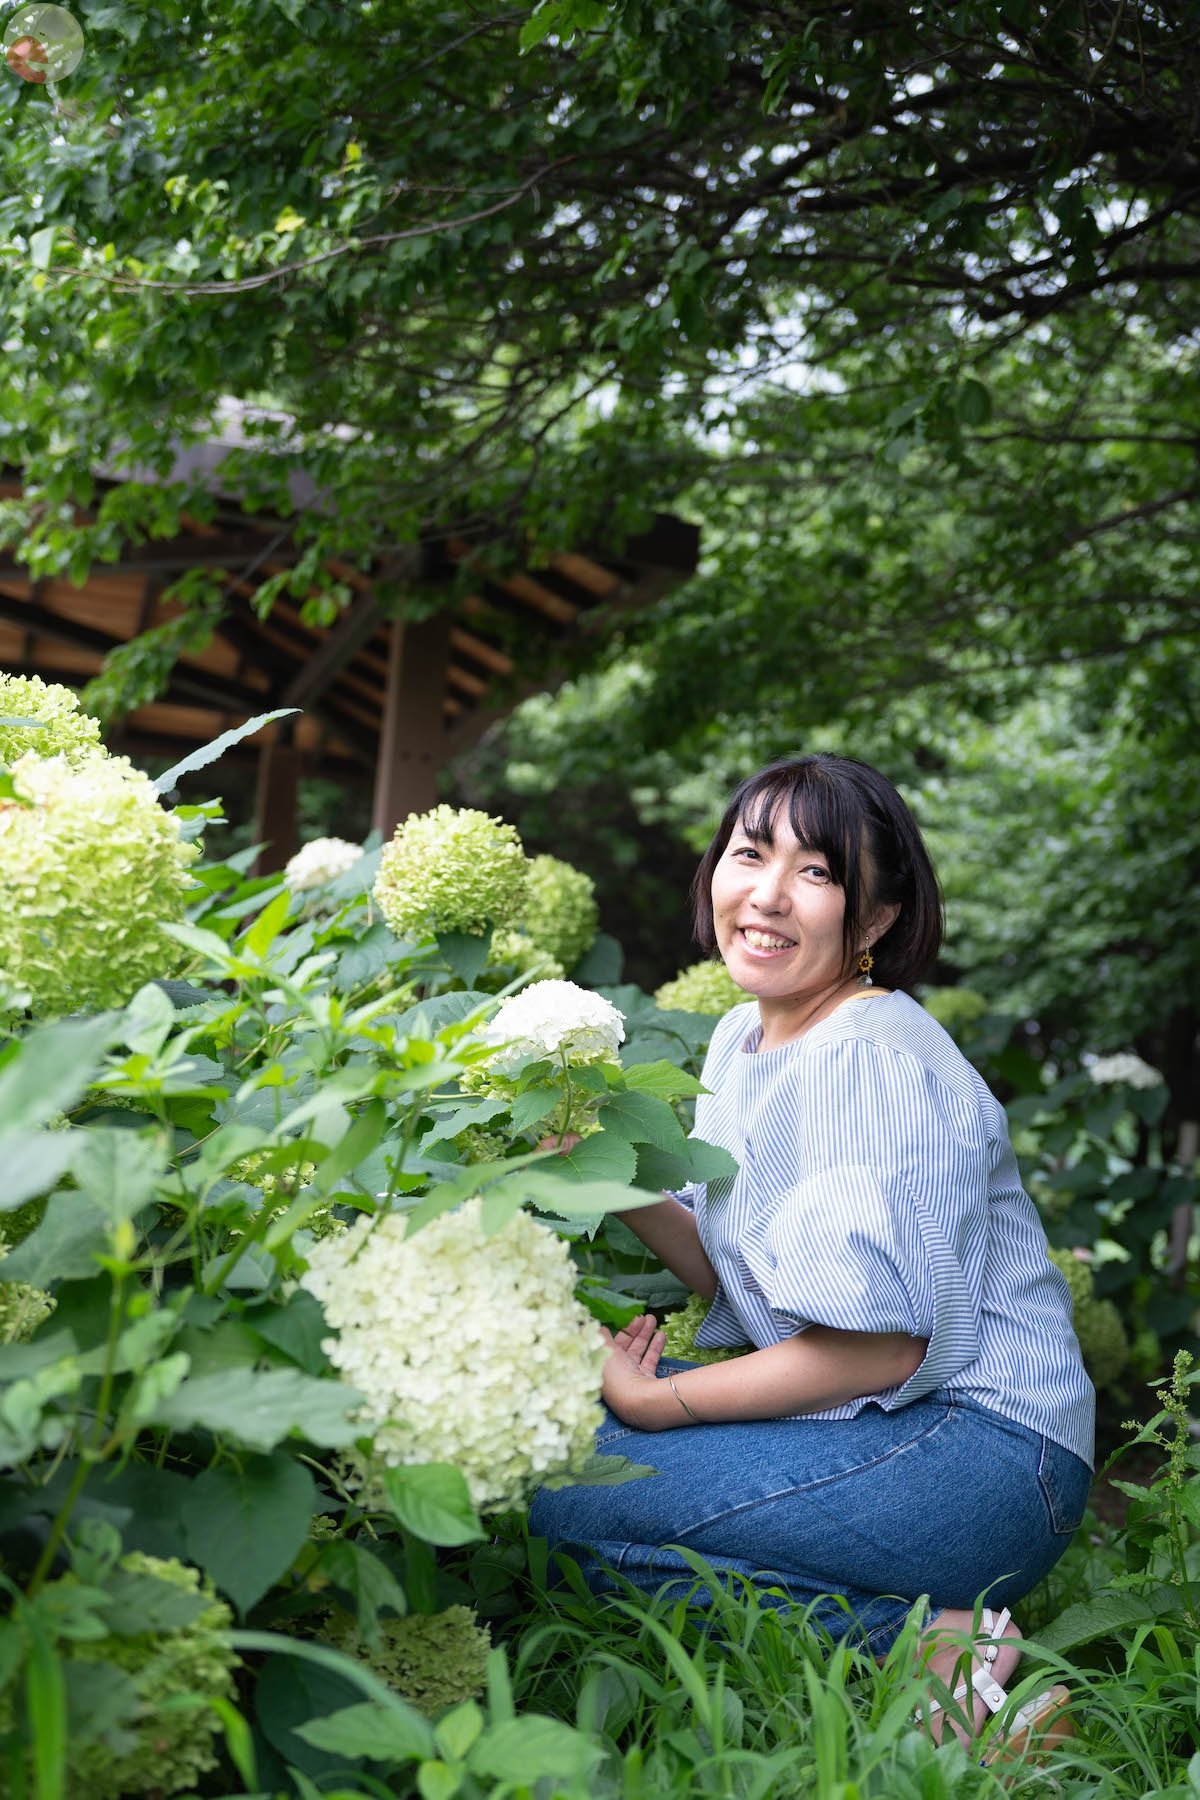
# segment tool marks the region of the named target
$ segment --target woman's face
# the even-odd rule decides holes
[[[733,980],[749,993],[763,1000],[796,1000],[828,993],[848,980],[843,944],[844,890],[833,882],[826,857],[799,842],[782,807],[773,821],[773,844],[754,838],[737,825],[712,875],[711,896],[717,946]]]

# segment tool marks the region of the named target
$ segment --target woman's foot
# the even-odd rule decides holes
[[[922,1638],[923,1666],[931,1680],[926,1715],[932,1736],[941,1743],[948,1728],[967,1746],[974,1744],[987,1718],[1003,1709],[1008,1701],[1006,1685],[1020,1658],[1019,1633],[1007,1609],[997,1612],[984,1608],[977,1623],[974,1613],[945,1608]],[[1073,1725],[1066,1710],[1071,1696],[1065,1687],[1054,1686],[1031,1697],[1011,1715],[1003,1734],[993,1738],[982,1760],[987,1763],[1022,1754],[1033,1747],[1044,1749],[1073,1734]]]
[[[978,1635],[975,1614],[966,1610],[943,1609],[921,1639],[922,1665],[930,1680],[929,1725],[936,1742],[940,1742],[948,1728],[966,1744],[972,1744],[980,1728],[1005,1699],[1005,1687],[1020,1658],[1019,1632],[1007,1611],[998,1615],[985,1608],[979,1619]],[[975,1648],[968,1661],[967,1642],[973,1641]]]

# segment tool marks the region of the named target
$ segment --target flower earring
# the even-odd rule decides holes
[[[873,986],[871,971],[874,965],[874,959],[871,955],[869,941],[859,956],[857,965],[859,973],[859,985],[864,988],[869,988]]]

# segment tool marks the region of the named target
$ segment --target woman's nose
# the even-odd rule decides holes
[[[756,878],[751,893],[752,900],[762,911],[777,912],[785,909],[787,902],[787,887],[783,872],[776,865],[768,864],[756,871]]]

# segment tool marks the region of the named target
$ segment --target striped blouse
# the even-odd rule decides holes
[[[849,1419],[872,1400],[889,1411],[946,1386],[1054,1440],[1091,1464],[1095,1394],[1081,1362],[1065,1279],[1048,1259],[1045,1237],[1033,1203],[1022,1188],[1002,1108],[944,1030],[910,996],[895,992],[848,1001],[803,1036],[773,1051],[755,1051],[762,1034],[756,1003],[736,1007],[716,1027],[705,1064],[694,1132],[730,1151],[741,1167],[737,1176],[688,1187],[676,1197],[695,1212],[702,1243],[718,1276],[718,1293],[696,1341],[702,1346],[771,1345],[816,1323],[845,1330],[905,1333],[929,1339],[922,1365],[904,1384],[807,1417]]]

